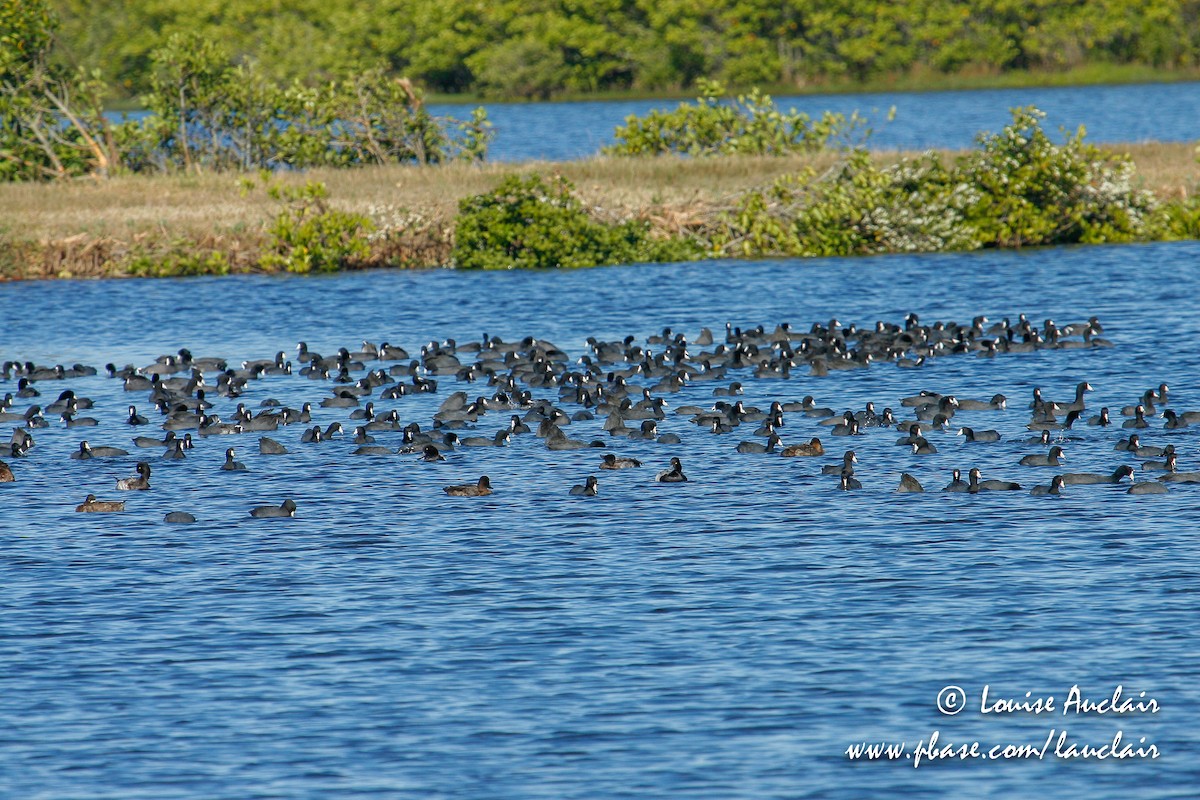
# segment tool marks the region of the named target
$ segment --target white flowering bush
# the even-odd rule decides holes
[[[833,169],[820,176],[808,173],[783,177],[767,189],[746,193],[710,235],[714,250],[732,255],[788,255],[807,256],[972,250],[987,247],[1014,247],[1071,243],[1127,242],[1151,238],[1159,225],[1153,194],[1134,188],[1134,168],[1128,159],[1107,155],[1084,142],[1082,129],[1058,146],[1041,130],[1042,113],[1033,107],[1013,110],[1013,122],[999,133],[980,137],[978,148],[945,166],[935,153],[879,168],[864,149],[854,150]]]

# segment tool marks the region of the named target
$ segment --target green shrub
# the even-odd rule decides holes
[[[875,165],[866,151],[858,148],[822,177],[807,173],[780,178],[771,188],[746,193],[733,210],[720,219],[711,238],[715,250],[738,256],[784,255],[809,256],[941,251],[1077,243],[1141,241],[1151,237],[1156,227],[1184,234],[1195,227],[1194,213],[1182,208],[1170,214],[1155,214],[1153,195],[1133,188],[1133,166],[1127,159],[1108,157],[1082,141],[1082,131],[1058,146],[1041,131],[1041,111],[1031,108],[1013,110],[1013,123],[998,134],[980,137],[980,147],[947,166],[934,154],[882,168]]]
[[[130,165],[146,168],[197,170],[248,170],[279,167],[354,166],[373,164],[440,163],[460,152],[473,159],[483,159],[490,139],[490,124],[483,109],[476,109],[471,121],[462,125],[456,142],[445,124],[427,111],[421,92],[407,80],[391,78],[381,67],[356,71],[347,77],[315,87],[294,83],[285,87],[272,81],[252,63],[237,65],[220,45],[197,34],[174,34],[155,52],[151,91],[144,100],[152,113],[139,122],[140,131],[127,132],[124,139],[131,148]]]
[[[650,237],[648,224],[635,221],[608,223],[593,219],[572,192],[572,185],[560,176],[547,181],[536,174],[526,178],[511,176],[505,179],[491,192],[466,198],[460,202],[452,257],[458,267],[470,269],[549,268],[573,268],[620,263],[683,260],[697,256],[700,251],[695,244],[680,239],[656,240]]]
[[[1175,201],[1162,204],[1157,211],[1150,226],[1153,232],[1152,239],[1171,241],[1200,239],[1200,197],[1191,196]]]
[[[961,188],[964,223],[975,229],[980,246],[1003,247],[1075,243],[1127,242],[1144,239],[1155,202],[1152,193],[1133,189],[1134,168],[1128,159],[1108,156],[1085,142],[1082,127],[1062,145],[1055,145],[1041,128],[1044,113],[1033,107],[1012,109],[1013,122],[998,133],[979,137],[979,147],[958,159],[955,178]]]
[[[844,115],[827,112],[817,121],[798,111],[781,112],[770,97],[755,89],[748,95],[739,95],[734,103],[724,101],[725,90],[719,83],[701,80],[701,95],[695,103],[682,103],[673,112],[652,111],[644,117],[631,116],[614,133],[617,143],[603,149],[606,154],[623,156],[656,155],[671,153],[695,156],[736,154],[755,155],[782,155],[799,152],[815,152],[828,146],[837,137],[847,137],[862,124],[857,115],[847,121]]]
[[[281,269],[296,273],[331,272],[366,261],[371,251],[366,236],[374,229],[369,219],[364,216],[329,208],[327,200],[327,190],[323,183],[308,182],[302,187],[284,187],[272,184],[268,188],[269,195],[284,205],[269,228],[270,244],[260,263],[265,269]]]
[[[67,179],[87,175],[105,177],[115,165],[116,158],[106,138],[108,124],[103,114],[104,87],[97,73],[68,69],[52,57],[59,20],[45,0],[0,0],[0,181]]]
[[[186,242],[179,242],[176,249],[162,255],[141,254],[134,256],[125,268],[128,273],[135,276],[156,277],[178,277],[204,275],[226,275],[230,273],[231,267],[227,256],[220,251],[196,252],[188,252],[184,249],[190,245]]]
[[[735,209],[721,220],[714,241],[715,248],[731,254],[748,256],[763,255],[822,256],[974,249],[978,246],[953,207],[952,188],[946,169],[934,158],[882,168],[875,165],[866,151],[858,149],[820,178],[809,172],[779,178],[769,189],[746,193]]]

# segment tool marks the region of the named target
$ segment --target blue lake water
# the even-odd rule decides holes
[[[670,413],[660,427],[683,437],[681,446],[619,440],[612,451],[645,461],[642,470],[598,472],[601,449],[553,452],[527,433],[505,448],[454,451],[445,464],[427,465],[410,456],[356,457],[348,439],[302,446],[300,425],[271,434],[292,449],[287,456],[260,456],[255,434],[202,439],[182,463],[130,447],[125,406],[146,400],[102,376],[38,383],[46,402],[67,386],[94,400],[99,425],[83,434],[51,420],[0,495],[0,796],[28,798],[702,798],[1021,797],[1194,798],[1200,705],[1200,559],[1195,538],[1200,486],[1175,486],[1167,496],[1132,497],[1120,486],[1070,486],[1061,498],[940,493],[952,468],[980,467],[986,477],[1046,484],[1054,470],[1016,465],[1040,446],[1024,443],[1033,387],[1060,402],[1089,380],[1088,411],[1134,403],[1146,389],[1169,383],[1171,408],[1200,410],[1200,327],[1191,290],[1200,276],[1200,243],[996,253],[613,267],[575,272],[373,272],[311,278],[279,276],[0,284],[0,359],[142,365],[182,347],[231,361],[271,357],[303,340],[320,353],[386,340],[415,352],[427,340],[544,337],[577,358],[588,335],[612,339],[725,325],[900,322],[911,311],[923,321],[1028,316],[1068,324],[1098,315],[1114,348],[937,357],[916,371],[885,364],[825,376],[743,380],[748,405],[812,396],[835,409],[893,406],[923,388],[978,399],[1007,394],[1006,412],[960,412],[953,422],[1002,431],[1001,443],[969,445],[948,431],[929,434],[939,453],[913,457],[887,428],[854,438],[863,490],[843,493],[819,468],[850,446],[800,414],[787,415],[785,443],[822,436],[830,452],[818,459],[736,454],[747,428],[716,436]],[[941,744],[1037,745],[1064,730],[1073,743],[1155,745],[1159,758],[1044,759],[851,763],[845,749],[860,742],[919,742],[938,730]],[[1136,460],[1112,449],[1126,431],[1083,427],[1066,433],[1067,470],[1106,472]],[[268,396],[294,406],[329,395],[330,384],[293,375],[253,381],[241,400],[254,409]],[[1073,684],[1089,697],[1154,697],[1159,713],[1061,714]],[[488,392],[443,376],[438,394],[374,402],[424,426],[450,391]],[[1200,426],[1165,432],[1156,416],[1142,441],[1177,444],[1181,470],[1200,464]],[[995,697],[1055,696],[1057,713],[980,714],[983,686]],[[497,490],[487,499],[447,498],[441,488],[487,473]],[[112,486],[149,453],[152,490],[118,494]],[[82,438],[132,451],[114,461],[68,459]],[[295,519],[253,520],[248,509],[290,497],[300,505]],[[128,502],[125,514],[75,514],[87,492]],[[951,717],[936,710],[938,692],[951,684],[967,691],[968,709]],[[713,403],[712,383],[695,383],[668,397],[672,406]],[[651,480],[677,454],[691,480],[674,486]],[[896,495],[900,471],[912,472],[931,492]],[[590,473],[601,478],[598,498],[567,496]],[[604,437],[599,420],[568,425],[573,438]],[[218,470],[231,444],[249,473]],[[348,421],[348,409],[315,409],[314,422]],[[193,511],[197,525],[163,525],[170,510]],[[490,434],[508,419],[497,411],[482,418],[476,432]],[[234,401],[210,396],[226,419]]]
[[[866,146],[881,150],[962,149],[972,147],[978,135],[998,131],[1011,121],[1010,108],[1033,105],[1046,112],[1045,130],[1058,141],[1083,125],[1092,143],[1174,142],[1196,140],[1196,121],[1200,116],[1200,82],[1180,83],[927,92],[784,96],[774,98],[781,109],[797,109],[816,119],[826,111],[863,117],[870,132]],[[614,141],[613,132],[632,115],[643,116],[652,110],[671,110],[680,104],[679,100],[549,102],[545,103],[483,103],[496,134],[489,148],[489,159],[497,161],[570,160],[592,157]],[[456,121],[467,121],[476,105],[430,104],[433,114]]]
[[[797,109],[817,119],[826,110],[864,117],[872,132],[867,144],[874,149],[922,150],[929,148],[970,148],[980,132],[996,132],[1011,121],[1010,108],[1033,105],[1046,112],[1045,129],[1061,140],[1060,127],[1071,133],[1084,125],[1089,142],[1193,141],[1197,137],[1196,120],[1200,118],[1200,83],[1187,83],[1133,85],[777,97],[776,102],[783,109]],[[489,158],[503,161],[570,160],[594,156],[605,145],[613,143],[613,131],[631,115],[643,116],[652,109],[674,109],[680,101],[646,100],[526,104],[484,103],[496,132]],[[470,118],[470,106],[434,105],[432,111],[459,119]],[[894,106],[894,120],[887,119]]]

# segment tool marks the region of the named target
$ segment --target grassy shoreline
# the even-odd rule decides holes
[[[242,189],[243,175],[128,176],[102,181],[81,180],[69,183],[0,185],[0,280],[133,276],[159,273],[152,265],[185,255],[199,265],[194,272],[262,272],[258,262],[267,240],[266,228],[280,208],[264,191]],[[491,189],[507,174],[562,175],[573,183],[580,198],[596,215],[611,219],[643,219],[660,235],[678,234],[729,208],[741,193],[808,166],[820,171],[836,162],[836,153],[787,157],[726,157],[694,160],[605,158],[560,162],[316,170],[277,177],[282,184],[325,183],[333,208],[365,215],[375,224],[370,257],[358,266],[416,268],[445,266],[449,260],[458,201]],[[1200,183],[1200,168],[1193,143],[1149,143],[1100,146],[1105,151],[1130,155],[1136,167],[1139,184],[1166,202],[1192,197]],[[912,153],[875,153],[875,160],[886,165]],[[205,269],[204,263],[219,263],[219,268]]]

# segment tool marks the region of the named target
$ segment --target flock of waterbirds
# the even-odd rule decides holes
[[[135,400],[121,422],[89,416],[94,403],[73,388],[57,388],[100,373],[90,366],[40,366],[28,361],[5,361],[0,384],[12,386],[0,404],[0,421],[14,426],[8,453],[16,460],[37,458],[40,430],[60,426],[80,435],[71,458],[83,461],[131,458],[126,446],[100,445],[85,437],[89,430],[111,432],[116,424],[133,433],[132,445],[167,461],[184,459],[216,437],[256,435],[261,455],[286,457],[295,448],[333,439],[349,440],[358,456],[407,456],[424,464],[466,459],[473,448],[506,446],[515,436],[534,435],[550,450],[619,449],[624,440],[653,441],[668,447],[682,444],[678,433],[664,429],[687,422],[715,435],[746,431],[746,437],[731,450],[789,458],[822,457],[833,438],[866,436],[892,429],[914,456],[938,452],[926,434],[956,430],[966,443],[996,443],[1001,433],[961,421],[1010,408],[1005,395],[974,400],[928,390],[900,399],[895,407],[837,410],[812,398],[774,401],[765,409],[741,401],[745,381],[828,375],[831,371],[865,369],[875,362],[916,369],[931,358],[955,355],[988,358],[1040,350],[1111,347],[1097,318],[1061,326],[1048,319],[1038,326],[1022,316],[993,323],[980,315],[967,324],[940,321],[925,325],[912,313],[900,324],[880,322],[861,328],[832,320],[800,331],[787,324],[743,330],[727,323],[723,338],[704,328],[695,339],[667,329],[640,342],[634,335],[614,342],[587,338],[587,352],[575,359],[551,342],[531,337],[509,342],[484,334],[477,342],[430,341],[416,355],[386,342],[321,356],[300,342],[291,360],[284,354],[235,366],[218,357],[195,357],[186,347],[142,367],[106,365],[106,373]],[[1171,482],[1200,483],[1200,472],[1179,471],[1174,445],[1143,445],[1138,432],[1153,426],[1173,431],[1200,422],[1200,411],[1168,410],[1168,386],[1158,385],[1115,413],[1105,407],[1087,416],[1086,395],[1093,388],[1084,381],[1071,400],[1053,402],[1034,390],[1028,426],[1040,451],[1020,458],[1019,466],[1054,468],[1049,482],[1032,488],[1032,495],[1054,496],[1075,485],[1129,483],[1132,494],[1164,493]],[[1119,464],[1111,474],[1062,472],[1063,441],[1074,427],[1131,431],[1114,446],[1137,461]],[[293,409],[255,389],[265,376],[292,376],[319,384],[322,395]],[[1023,489],[1017,481],[988,479],[974,466],[965,477],[956,468],[943,491],[972,493]],[[450,380],[465,388],[450,392],[431,419],[406,421],[402,412],[406,395],[436,393]],[[855,475],[856,451],[848,446],[838,460],[820,469],[846,491],[863,488]],[[152,491],[153,457],[137,459],[131,476],[117,481],[116,491]],[[671,407],[668,398],[686,386],[711,381],[713,404]],[[449,497],[482,497],[494,492],[490,477],[482,474],[477,481],[443,487]],[[687,483],[682,458],[668,454],[653,479],[662,483]],[[292,517],[299,506],[290,496],[279,503],[251,508],[252,517]],[[637,470],[643,462],[608,451],[593,465],[600,470]],[[101,499],[89,493],[77,512],[123,512],[125,500]],[[787,421],[798,418],[819,434],[785,445]],[[603,419],[598,438],[571,438],[571,424]],[[224,472],[247,472],[233,447],[224,445]],[[312,423],[314,405],[346,416],[323,427]],[[600,483],[589,474],[569,494],[596,497]],[[897,492],[924,492],[919,479],[905,471]],[[0,482],[19,480],[20,469],[0,460]],[[165,522],[195,522],[190,511],[169,511]],[[1135,474],[1158,471],[1157,480],[1134,481]]]

